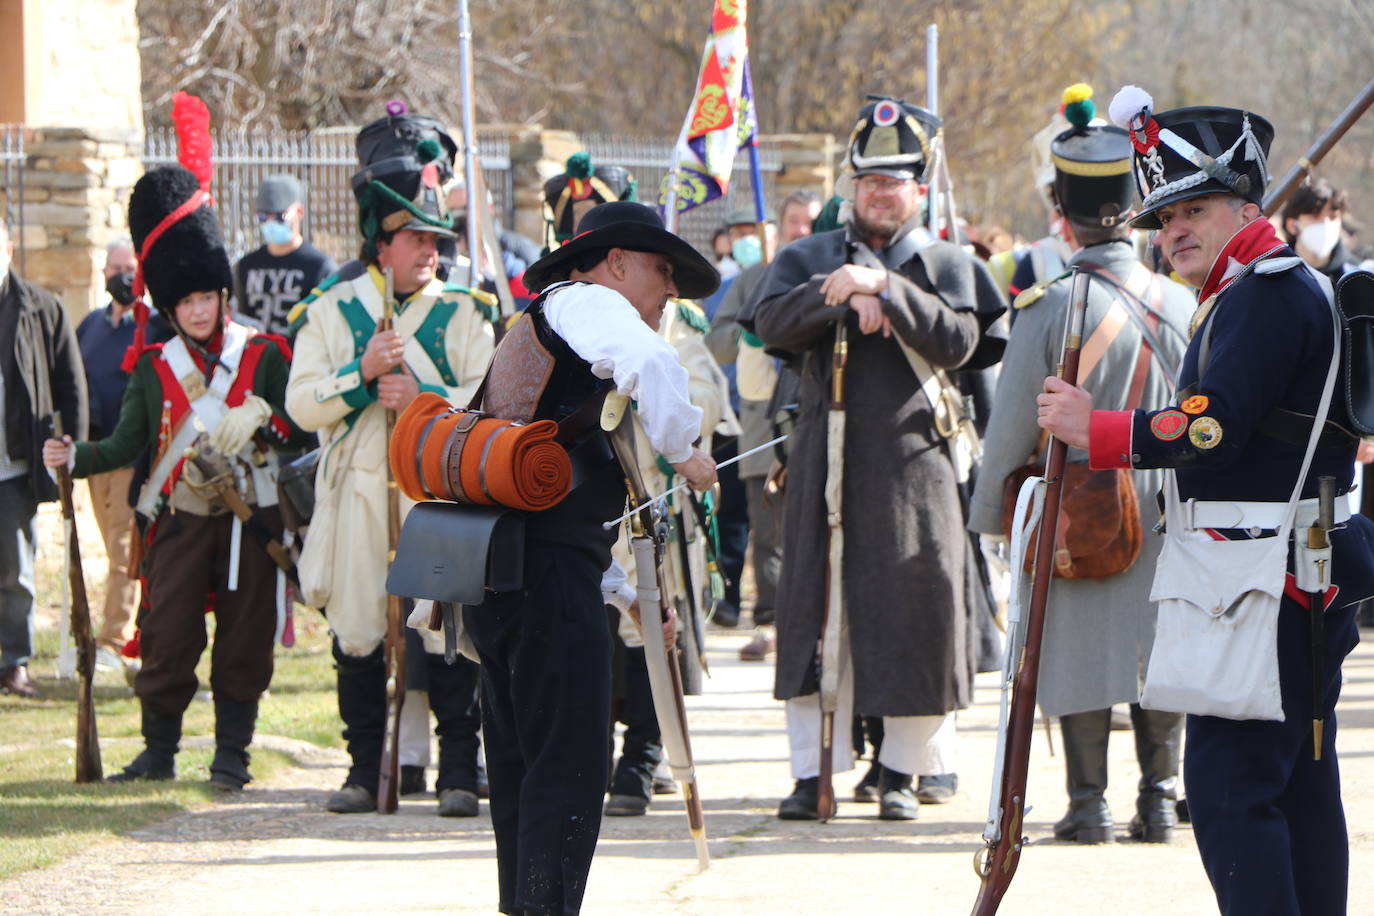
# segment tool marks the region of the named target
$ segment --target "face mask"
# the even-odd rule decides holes
[[[294,237],[293,229],[287,222],[270,220],[260,225],[262,235],[267,245],[285,245],[290,243]]]
[[[1330,255],[1340,238],[1341,224],[1340,220],[1325,220],[1320,222],[1313,223],[1302,229],[1298,237],[1300,244],[1319,259],[1324,261]]]
[[[135,276],[133,272],[124,272],[112,276],[106,279],[105,287],[106,291],[114,301],[125,306],[131,305],[134,301],[133,284]]]
[[[747,267],[762,262],[762,252],[759,240],[755,234],[735,240],[732,244],[731,254],[733,259],[742,267]]]

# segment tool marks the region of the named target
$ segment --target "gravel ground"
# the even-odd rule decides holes
[[[773,815],[778,799],[790,790],[781,705],[771,699],[771,665],[739,663],[734,654],[748,634],[715,630],[708,639],[713,674],[705,696],[688,700],[713,861],[711,870],[698,875],[678,796],[659,796],[647,817],[606,819],[583,912],[654,914],[962,914],[970,911],[978,884],[971,867],[983,825],[995,738],[996,692],[988,675],[980,679],[976,706],[960,715],[962,790],[952,804],[925,807],[920,820],[908,823],[878,822],[875,806],[844,801],[858,773],[837,776],[841,815],[828,825],[779,821]],[[260,742],[294,753],[300,764],[266,785],[253,784],[239,799],[187,813],[0,885],[2,911],[29,914],[65,913],[230,914],[496,912],[495,862],[487,812],[472,820],[439,819],[432,799],[404,800],[397,816],[335,816],[322,811],[325,796],[343,780],[343,755],[268,736]],[[1061,761],[1050,757],[1041,730],[1032,761],[1028,831],[1033,840],[1001,912],[1010,914],[1131,913],[1209,914],[1216,911],[1189,832],[1182,827],[1168,847],[1129,843],[1081,848],[1053,841],[1049,829],[1064,805]],[[1366,644],[1347,662],[1340,739],[1353,862],[1369,861],[1374,846],[1374,652]],[[1132,810],[1136,774],[1130,736],[1113,738],[1111,803],[1123,830]],[[1368,912],[1374,897],[1374,873],[1352,869],[1351,912]]]

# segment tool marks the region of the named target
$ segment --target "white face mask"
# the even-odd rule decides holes
[[[1339,219],[1311,223],[1300,231],[1298,238],[1299,243],[1308,251],[1321,260],[1328,258],[1340,239],[1341,229],[1341,223]]]

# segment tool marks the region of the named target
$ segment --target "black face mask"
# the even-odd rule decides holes
[[[131,305],[134,301],[133,286],[135,276],[133,272],[125,272],[108,277],[104,288],[113,300],[125,306]]]

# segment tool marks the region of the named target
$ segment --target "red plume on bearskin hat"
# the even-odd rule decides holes
[[[136,184],[130,197],[128,217],[131,236],[138,254],[138,266],[134,281],[136,330],[133,342],[126,353],[121,367],[131,372],[146,346],[146,325],[150,313],[144,297],[148,291],[168,322],[175,325],[174,306],[189,293],[213,289],[228,289],[232,284],[232,273],[209,188],[213,173],[212,150],[208,109],[201,99],[183,92],[175,93],[172,116],[177,132],[179,165],[159,167],[146,173]]]

